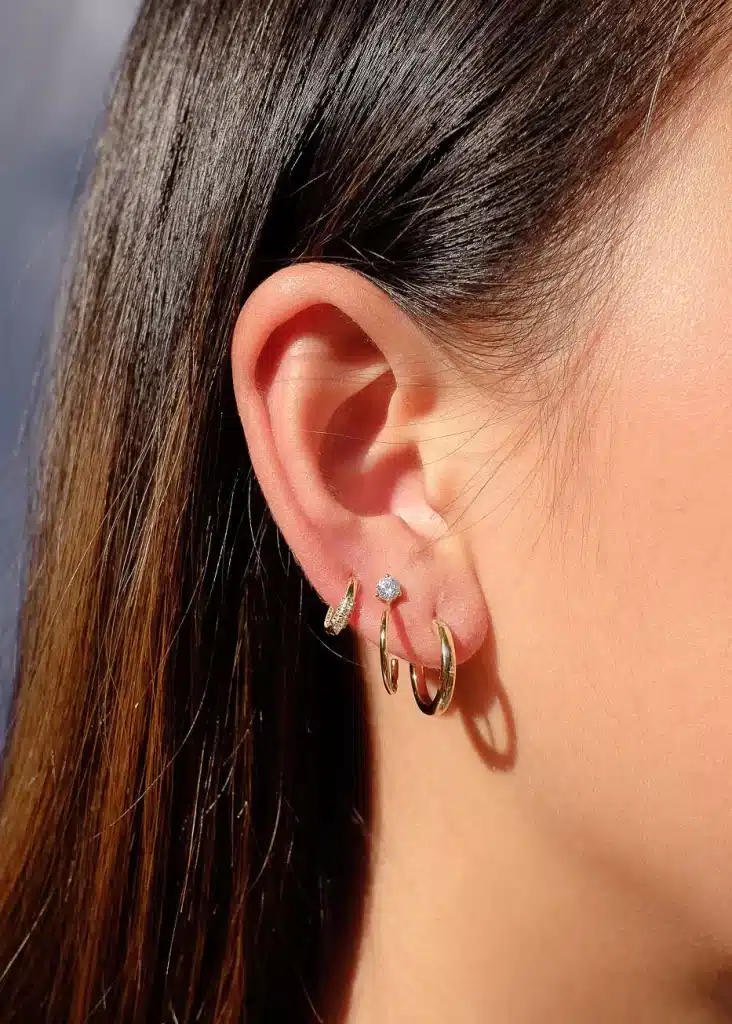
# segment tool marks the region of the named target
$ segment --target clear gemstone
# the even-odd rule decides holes
[[[401,587],[398,581],[390,575],[386,575],[378,581],[376,589],[377,596],[383,601],[388,603],[393,601],[400,597],[402,592]]]

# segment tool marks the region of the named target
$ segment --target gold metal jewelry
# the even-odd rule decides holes
[[[345,596],[337,607],[329,606],[325,617],[324,628],[329,635],[337,636],[346,628],[353,613],[358,587],[358,582],[355,576],[351,576]]]
[[[439,688],[433,700],[424,700],[419,691],[419,685],[420,681],[424,682],[424,667],[419,670],[410,663],[410,678],[415,699],[420,710],[426,715],[437,716],[444,714],[451,702],[454,692],[456,677],[456,660],[454,643],[450,628],[440,620],[434,620],[434,624],[440,640],[441,650],[441,664]]]
[[[380,658],[382,677],[387,692],[391,695],[397,693],[399,661],[394,657],[389,658],[388,649],[388,622],[392,604],[402,596],[402,590],[399,582],[390,575],[386,575],[379,580],[376,590],[377,597],[386,604],[381,620],[380,635]]]

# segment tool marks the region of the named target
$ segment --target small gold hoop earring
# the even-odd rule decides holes
[[[386,604],[381,620],[380,633],[380,659],[382,678],[386,690],[391,696],[397,692],[398,684],[398,660],[394,657],[389,658],[388,649],[388,623],[392,604],[402,596],[402,590],[399,582],[390,575],[386,575],[379,580],[376,590],[377,597]]]
[[[358,582],[355,576],[351,576],[345,596],[337,607],[329,606],[325,617],[324,626],[326,632],[336,637],[345,629],[349,622],[353,612],[358,589]]]
[[[410,677],[414,696],[418,706],[423,713],[430,716],[440,716],[448,709],[453,697],[456,678],[456,661],[453,637],[448,626],[439,620],[434,620],[434,624],[440,640],[441,650],[441,663],[439,687],[435,697],[431,700],[424,700],[419,691],[420,676],[424,683],[424,667],[419,670],[410,663]]]

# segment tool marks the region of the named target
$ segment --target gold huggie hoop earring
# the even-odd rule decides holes
[[[441,664],[439,690],[433,699],[427,701],[422,698],[419,691],[420,673],[414,665],[410,663],[410,676],[413,692],[418,706],[425,715],[438,716],[444,714],[451,702],[454,692],[456,677],[456,658],[453,638],[449,627],[438,619],[433,621],[438,634],[441,646]],[[422,667],[421,672],[422,680],[425,674]]]
[[[337,607],[329,606],[325,617],[324,628],[329,635],[337,636],[345,629],[353,613],[358,587],[358,582],[355,576],[351,576],[345,596]]]
[[[391,695],[397,693],[398,683],[398,660],[388,655],[388,621],[392,604],[402,596],[402,591],[399,582],[390,575],[386,575],[379,580],[376,590],[377,597],[386,604],[382,617],[380,631],[380,658],[382,677],[387,692]]]

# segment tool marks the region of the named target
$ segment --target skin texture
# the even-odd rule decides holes
[[[288,543],[326,604],[339,602],[352,569],[363,583],[352,625],[359,637],[373,717],[376,808],[373,879],[350,1005],[331,1012],[350,1024],[373,1022],[708,1022],[732,1019],[725,996],[732,953],[732,474],[732,202],[732,80],[727,69],[698,90],[692,103],[655,139],[652,164],[622,212],[622,237],[606,281],[575,324],[580,346],[592,356],[552,410],[526,382],[509,394],[453,366],[377,287],[345,268],[316,263],[286,268],[264,281],[243,308],[232,343],[232,371],[239,410],[257,475]],[[379,672],[377,579],[387,570],[401,580],[406,596],[393,614],[392,653],[436,667],[439,649],[430,622],[436,614],[454,630],[459,664],[455,702],[445,717],[428,720],[415,707],[404,662],[398,694],[386,695]]]

